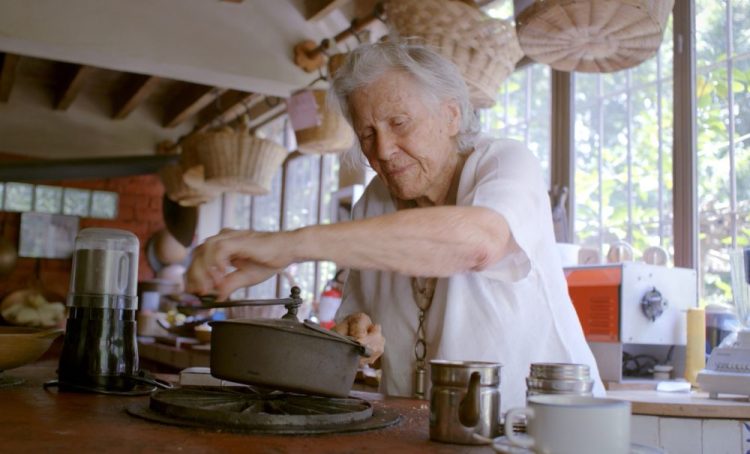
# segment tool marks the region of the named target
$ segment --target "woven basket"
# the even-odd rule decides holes
[[[223,192],[239,192],[254,195],[264,195],[270,191],[272,179],[287,155],[287,150],[274,142],[249,135],[246,129],[221,128],[223,129],[195,134],[183,142],[182,164],[183,168],[190,168],[201,164],[205,172],[205,185]],[[184,180],[189,185],[200,185],[200,179],[185,175]]]
[[[598,73],[612,72],[635,66],[653,56],[661,45],[664,29],[675,0],[514,0],[516,28],[521,47],[526,55],[536,61],[547,64],[556,70]]]
[[[477,8],[468,5],[460,1],[446,0],[387,0],[385,6],[389,28],[405,38],[413,38],[417,41],[433,47],[440,53],[458,66],[468,86],[471,99],[475,107],[484,108],[493,106],[500,85],[513,71],[516,63],[523,55],[518,44],[514,28],[510,22],[491,18]]]
[[[320,125],[295,131],[295,135],[297,143],[297,148],[301,153],[314,154],[339,153],[349,150],[354,145],[354,132],[343,116],[326,108],[326,90],[312,90],[316,101],[318,114],[320,118]]]
[[[218,195],[219,191],[205,185],[203,176],[204,172],[203,167],[199,164],[185,171],[176,163],[166,165],[159,170],[159,176],[165,188],[166,194],[169,198],[182,206],[196,206],[210,201]],[[187,175],[189,181],[193,181],[193,185],[188,185],[183,178]]]

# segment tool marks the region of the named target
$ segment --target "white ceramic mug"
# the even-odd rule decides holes
[[[630,426],[631,410],[629,402],[610,399],[571,395],[538,395],[527,398],[527,407],[515,408],[508,411],[505,420],[505,433],[509,443],[538,453],[557,454],[628,454],[630,450]],[[513,433],[513,424],[523,416],[527,417],[527,436]]]

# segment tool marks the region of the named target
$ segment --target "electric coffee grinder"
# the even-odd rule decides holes
[[[69,311],[63,348],[59,363],[57,386],[63,391],[84,391],[108,394],[147,394],[153,387],[144,392],[138,384],[146,381],[155,384],[139,373],[136,337],[137,284],[138,272],[139,240],[134,234],[123,230],[99,228],[88,228],[79,232],[76,239],[67,305]]]

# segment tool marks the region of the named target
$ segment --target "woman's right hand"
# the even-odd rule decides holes
[[[348,316],[340,323],[331,328],[339,334],[351,337],[368,348],[371,352],[371,357],[360,359],[360,365],[372,364],[384,353],[385,339],[382,334],[380,324],[374,324],[368,315],[364,313],[356,313]]]
[[[218,301],[226,299],[235,289],[260,283],[283,270],[292,260],[292,242],[285,236],[287,232],[261,232],[224,229],[219,234],[209,238],[194,250],[191,264],[186,273],[187,291],[199,294],[205,294],[214,291],[218,292]],[[236,268],[230,272],[230,267]]]

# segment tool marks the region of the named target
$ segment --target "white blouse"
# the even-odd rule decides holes
[[[531,152],[518,142],[481,137],[467,159],[461,174],[457,196],[457,206],[486,206],[505,217],[515,242],[514,251],[499,262],[480,272],[469,272],[438,279],[432,304],[426,315],[427,359],[492,361],[501,363],[501,411],[525,405],[526,379],[532,362],[559,362],[588,364],[595,382],[594,395],[604,395],[597,367],[568,294],[566,282],[556,247],[549,199],[539,164]],[[389,395],[412,396],[418,309],[414,300],[409,276],[387,271],[352,270],[349,274],[336,320],[340,321],[351,313],[364,312],[380,325],[387,344],[382,358],[383,376],[381,391]],[[395,212],[396,208],[387,188],[380,179],[375,177],[354,209],[353,220]]]

